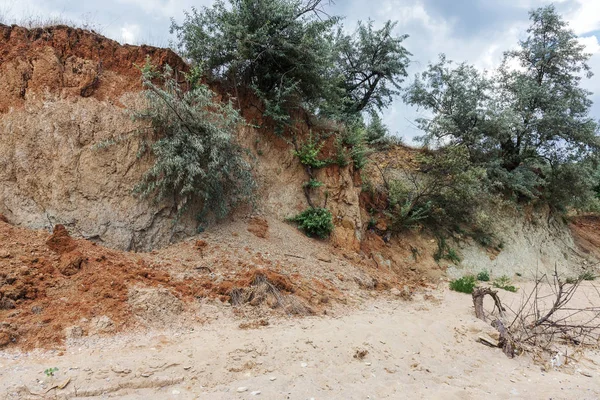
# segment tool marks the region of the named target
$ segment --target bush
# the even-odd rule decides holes
[[[451,281],[449,286],[451,290],[459,292],[468,294],[472,294],[474,289],[476,285],[476,280],[474,276],[470,275]]]
[[[579,280],[586,281],[592,281],[596,279],[596,275],[589,271],[587,271],[580,274],[579,279]]]
[[[334,228],[332,220],[332,215],[330,211],[324,208],[310,208],[289,219],[289,221],[297,223],[299,228],[305,232],[307,236],[311,237],[315,236],[321,238],[325,238],[330,235]]]
[[[238,203],[249,199],[255,186],[250,166],[244,159],[244,151],[236,142],[234,134],[241,120],[238,114],[230,104],[223,104],[216,101],[214,93],[205,85],[198,84],[191,90],[184,92],[175,78],[172,70],[167,66],[163,72],[157,72],[148,62],[142,70],[142,79],[147,108],[133,111],[134,119],[149,122],[151,129],[159,138],[143,149],[152,153],[154,157],[154,163],[144,175],[141,182],[136,186],[135,191],[145,197],[153,196],[156,201],[164,199],[175,199],[179,216],[191,203],[200,202],[202,206],[200,216],[204,217],[209,211],[219,218],[224,216]],[[143,143],[154,138],[145,135],[142,139]],[[159,85],[157,81],[164,82]]]
[[[307,187],[312,189],[317,188],[323,186],[323,183],[315,179],[311,178],[311,179],[303,184],[304,187]]]
[[[493,282],[492,286],[498,288],[511,292],[517,292],[518,288],[512,285],[511,282],[510,278],[508,276],[504,275]]]
[[[297,150],[294,151],[294,155],[298,157],[303,165],[316,169],[324,167],[328,165],[328,161],[319,159],[319,155],[324,145],[324,142],[318,142],[311,134],[307,140],[299,145]]]
[[[438,239],[438,248],[434,256],[434,260],[438,263],[441,259],[445,259],[455,264],[459,264],[461,260],[460,256],[457,254],[456,250],[448,246],[444,238],[442,237]]]
[[[484,270],[484,271],[479,272],[477,276],[477,280],[480,281],[486,282],[490,281],[490,276],[488,271]]]

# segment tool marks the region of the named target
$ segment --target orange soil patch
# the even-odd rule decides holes
[[[136,286],[168,288],[176,297],[188,302],[201,297],[230,301],[233,290],[252,286],[258,276],[262,276],[284,295],[293,295],[305,303],[312,302],[311,306],[316,306],[314,298],[334,298],[342,296],[333,285],[324,283],[315,289],[314,284],[298,276],[288,276],[276,271],[279,265],[263,258],[261,253],[249,254],[250,262],[235,261],[224,255],[219,264],[225,272],[223,280],[214,280],[205,274],[177,279],[166,269],[173,266],[159,259],[155,252],[146,254],[127,253],[104,248],[88,241],[71,238],[64,227],[57,225],[52,236],[44,231],[32,231],[0,221],[0,347],[15,346],[28,350],[39,347],[48,348],[61,344],[65,338],[65,330],[85,319],[89,320],[103,316],[111,318],[116,332],[135,327],[136,322],[128,301],[129,288]],[[204,241],[199,246],[193,244],[200,260],[209,246]],[[218,245],[209,250],[219,252]]]

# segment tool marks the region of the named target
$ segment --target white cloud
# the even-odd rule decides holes
[[[140,29],[139,25],[135,24],[125,24],[120,30],[123,43],[135,44],[140,34],[141,29]]]
[[[600,52],[600,44],[597,37],[595,36],[589,36],[585,37],[580,37],[579,40],[580,43],[585,46],[585,51],[592,54],[595,54]]]
[[[576,34],[583,34],[600,29],[600,1],[596,0],[577,0],[578,7],[574,10],[566,15],[566,19],[570,24],[570,28],[574,30]]]

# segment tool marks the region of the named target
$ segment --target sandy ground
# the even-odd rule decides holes
[[[199,399],[437,399],[521,398],[526,399],[600,399],[600,353],[589,353],[573,365],[545,372],[526,356],[508,360],[500,350],[486,347],[476,342],[477,337],[492,330],[487,324],[474,318],[470,296],[439,289],[416,295],[412,302],[380,298],[365,302],[361,307],[343,315],[270,320],[268,326],[248,330],[240,329],[240,320],[227,311],[205,305],[205,312],[213,311],[218,318],[213,322],[184,331],[156,331],[138,335],[87,339],[69,344],[64,352],[30,353],[3,352],[0,357],[0,389],[6,399],[48,398]],[[45,377],[44,369],[58,367],[54,377]],[[67,383],[64,389],[51,389],[44,395],[39,396],[52,386]],[[354,357],[358,349],[369,352],[362,359]],[[519,296],[501,292],[508,302]]]

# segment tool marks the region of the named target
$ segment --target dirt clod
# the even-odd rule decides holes
[[[268,222],[265,218],[253,217],[249,221],[247,230],[256,236],[260,238],[268,238],[268,231],[269,227]]]
[[[59,254],[61,254],[73,251],[76,247],[76,244],[69,234],[67,230],[64,226],[59,224],[54,227],[53,233],[46,242],[46,244],[50,249]]]
[[[75,252],[67,253],[62,255],[60,263],[58,269],[63,275],[68,276],[72,276],[78,273],[81,268],[84,261],[84,257],[80,252],[74,251]]]

